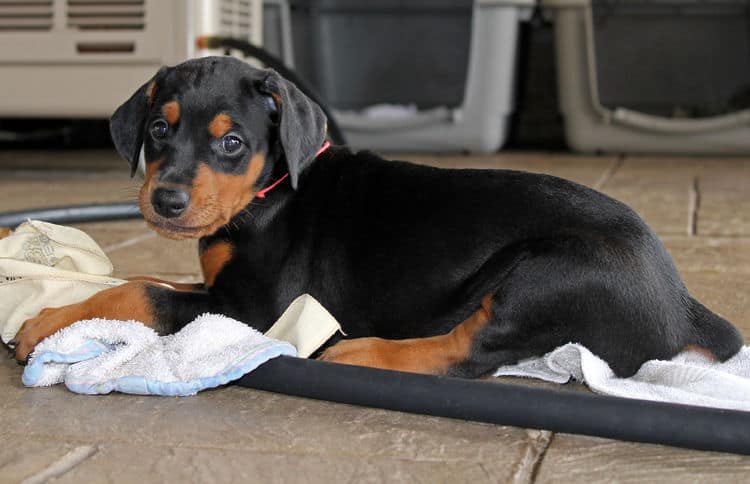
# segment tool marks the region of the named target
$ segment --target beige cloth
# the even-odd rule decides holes
[[[27,221],[10,235],[0,240],[0,335],[6,343],[14,337],[25,320],[35,316],[43,309],[49,307],[58,307],[83,301],[99,291],[119,285],[127,281],[111,277],[113,267],[108,257],[92,238],[79,229],[37,221]],[[289,342],[295,346],[300,357],[308,357],[341,328],[333,316],[312,296],[304,294],[293,301],[285,312],[266,334],[269,337]]]
[[[28,221],[20,226],[10,235],[0,240],[0,336],[5,343],[13,338],[25,320],[35,316],[43,309],[49,307],[58,307],[83,301],[99,291],[119,285],[127,281],[111,277],[113,268],[109,259],[91,237],[77,229],[36,221]]]
[[[299,357],[307,358],[335,334],[340,331],[344,334],[337,320],[314,298],[308,294],[304,294],[294,300],[283,314],[265,334],[268,337],[288,342],[295,346]]]

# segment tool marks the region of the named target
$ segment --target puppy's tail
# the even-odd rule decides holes
[[[692,344],[709,351],[720,361],[724,361],[735,355],[742,347],[744,343],[743,336],[736,327],[726,320],[711,311],[691,297],[690,302],[689,314],[694,330],[694,340]]]

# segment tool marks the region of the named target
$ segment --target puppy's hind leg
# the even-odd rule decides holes
[[[594,251],[570,250],[560,247],[556,250],[525,258],[502,283],[493,296],[488,323],[475,336],[464,360],[449,369],[448,375],[473,378],[489,375],[501,366],[516,363],[522,359],[541,356],[569,342],[580,343],[607,362],[618,376],[625,377],[634,374],[645,360],[669,358],[685,345],[681,340],[685,331],[672,323],[657,316],[669,313],[679,298],[669,293],[661,293],[657,299],[649,296],[659,288],[643,279],[638,271],[624,265],[623,261],[605,262]]]
[[[453,366],[464,360],[470,348],[474,337],[489,321],[491,299],[488,295],[482,301],[480,308],[446,334],[430,337],[394,340],[372,337],[342,340],[324,351],[318,359],[338,363],[425,374],[444,374]]]

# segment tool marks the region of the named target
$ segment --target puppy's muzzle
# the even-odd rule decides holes
[[[151,202],[155,212],[165,218],[175,218],[181,215],[188,208],[190,201],[190,196],[188,192],[182,190],[178,190],[162,188],[158,188],[152,192]]]

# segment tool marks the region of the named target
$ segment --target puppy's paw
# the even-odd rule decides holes
[[[75,304],[58,308],[48,308],[44,309],[35,317],[25,321],[13,340],[10,344],[15,346],[15,357],[18,362],[25,363],[37,344],[47,337],[53,334],[62,328],[70,325],[82,319],[88,319],[81,304]]]
[[[391,368],[389,358],[390,354],[389,347],[392,342],[381,338],[371,337],[354,339],[342,340],[325,350],[318,358],[320,360],[344,364],[382,368]]]

